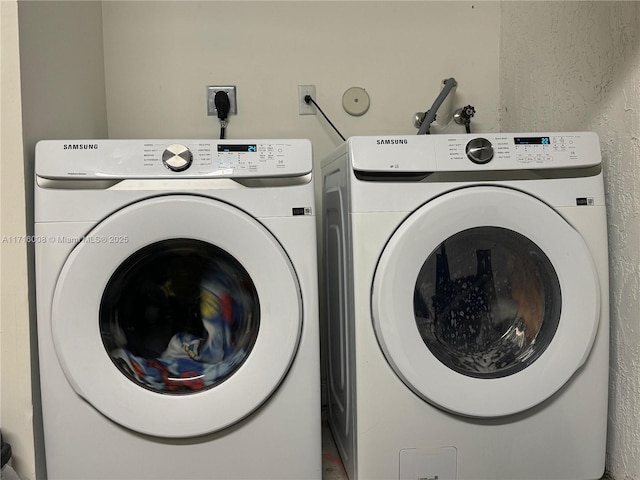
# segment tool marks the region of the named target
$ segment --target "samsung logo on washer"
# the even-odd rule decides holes
[[[64,144],[63,147],[64,150],[93,150],[98,149],[98,144]]]
[[[408,144],[408,140],[406,139],[377,139],[376,142],[377,145],[391,145]]]

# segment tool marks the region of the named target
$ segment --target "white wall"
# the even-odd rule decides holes
[[[23,237],[33,233],[33,175],[34,147],[37,140],[48,138],[86,138],[105,137],[107,133],[102,40],[102,11],[100,2],[26,1],[1,0],[2,14],[2,158],[2,210],[2,236],[20,236],[16,243],[2,242],[2,318],[1,413],[3,434],[12,447],[14,468],[26,479],[34,479],[43,466],[35,461],[36,444],[41,455],[41,439],[39,435],[39,409],[31,406],[38,403],[38,388],[32,389],[30,383],[32,372],[37,373],[37,359],[33,356],[34,326],[33,250]]]
[[[238,90],[238,115],[229,117],[228,138],[300,137],[311,139],[317,162],[341,141],[320,116],[298,116],[297,85],[316,84],[318,103],[345,136],[364,134],[417,133],[412,124],[413,113],[429,108],[439,92],[442,79],[452,76],[458,80],[458,106],[471,103],[477,107],[477,126],[484,131],[497,129],[499,2],[202,2],[103,2],[105,64],[109,136],[113,138],[178,137],[218,138],[218,118],[206,116],[205,90],[207,85],[236,85]],[[342,94],[351,86],[365,87],[371,98],[371,109],[362,117],[350,117],[342,108]],[[470,39],[459,35],[466,26],[474,32]]]
[[[640,2],[503,2],[501,14],[500,81],[501,96],[500,123],[503,130],[519,131],[594,130],[600,135],[603,156],[610,245],[611,349],[610,407],[607,466],[614,478],[620,480],[640,480]]]
[[[91,1],[42,1],[19,1],[20,47],[24,126],[26,161],[31,179],[35,142],[44,139],[107,137],[107,128],[102,31],[102,13],[101,2]]]
[[[1,38],[0,83],[1,118],[0,143],[0,217],[2,239],[15,238],[15,242],[2,240],[0,254],[1,264],[0,287],[1,291],[0,364],[0,414],[2,431],[5,441],[9,442],[16,452],[13,462],[16,467],[23,470],[31,479],[35,474],[30,379],[31,379],[30,336],[27,278],[27,244],[18,240],[26,235],[24,177],[22,157],[22,122],[20,94],[19,52],[17,2],[0,1]]]

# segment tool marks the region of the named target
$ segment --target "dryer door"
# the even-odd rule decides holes
[[[390,238],[376,267],[372,292],[372,314],[375,331],[388,362],[407,386],[424,399],[448,411],[472,417],[498,417],[524,411],[547,399],[560,389],[582,365],[589,354],[599,324],[600,300],[596,269],[587,246],[579,233],[548,205],[526,194],[506,188],[483,186],[456,190],[430,201],[409,216]]]
[[[52,328],[56,352],[63,369],[75,391],[111,420],[136,432],[163,437],[187,437],[214,432],[240,421],[269,399],[286,375],[297,349],[302,323],[300,290],[296,274],[285,251],[271,233],[254,218],[224,203],[195,196],[180,195],[152,198],[128,206],[102,221],[77,244],[62,269],[53,295]]]

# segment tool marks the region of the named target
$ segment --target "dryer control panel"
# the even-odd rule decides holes
[[[592,167],[601,163],[601,156],[598,136],[592,132],[566,132],[564,133],[522,133],[450,134],[376,137],[352,137],[348,140],[349,152],[354,170],[365,172],[397,173],[451,171],[524,170]]]
[[[580,143],[584,143],[579,134],[554,134],[541,136],[521,135],[496,136],[491,134],[490,139],[480,136],[469,139],[463,149],[467,159],[476,164],[486,164],[495,159],[501,163],[514,161],[518,164],[533,166],[530,164],[553,167],[554,162],[562,166],[574,166],[581,161],[578,157],[578,147]],[[448,144],[449,155],[454,159],[462,159],[462,143],[468,139],[450,138]]]
[[[40,177],[54,179],[76,178],[91,179],[176,178],[258,178],[303,176],[312,172],[312,153],[310,141],[303,139],[284,140],[114,140],[40,141],[36,147],[36,158],[46,158],[46,162],[36,162],[36,174]]]

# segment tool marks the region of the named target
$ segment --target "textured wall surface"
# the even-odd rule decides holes
[[[600,135],[603,158],[608,208],[611,316],[611,360],[610,399],[607,468],[616,480],[640,480],[640,25],[640,2],[502,2],[500,73],[500,124],[503,131],[528,131],[594,130]]]

